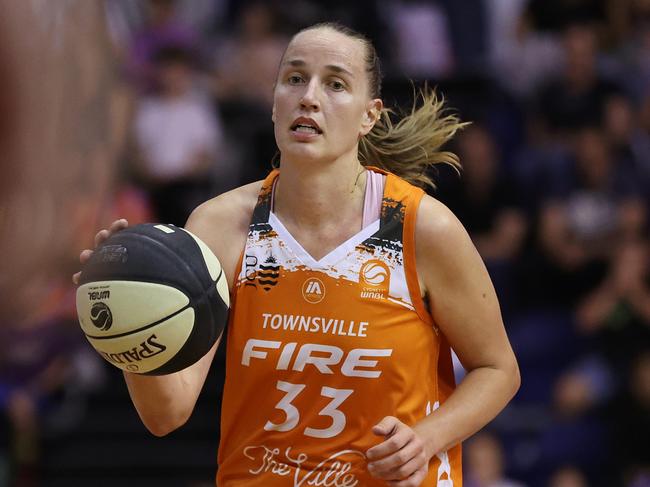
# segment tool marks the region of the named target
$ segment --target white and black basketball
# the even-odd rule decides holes
[[[172,225],[154,224],[142,224],[117,232],[98,247],[83,268],[76,297],[77,311],[82,330],[93,347],[108,361],[119,368],[131,372],[152,375],[161,375],[176,372],[194,363],[204,356],[220,336],[227,321],[229,298],[227,282],[219,261],[203,241],[186,230]]]

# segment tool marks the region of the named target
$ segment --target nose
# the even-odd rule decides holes
[[[319,111],[320,105],[317,80],[313,77],[305,87],[305,90],[302,95],[300,102],[301,108],[306,109],[310,109],[315,111]]]

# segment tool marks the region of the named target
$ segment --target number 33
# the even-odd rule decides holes
[[[319,413],[320,416],[328,416],[332,418],[332,424],[327,428],[321,429],[306,427],[303,433],[307,436],[318,438],[331,438],[339,434],[345,428],[346,422],[346,418],[344,413],[337,409],[353,392],[353,390],[347,389],[337,389],[323,386],[321,390],[321,395],[332,399]],[[287,394],[276,404],[275,408],[283,411],[286,416],[286,420],[279,425],[268,420],[264,427],[265,431],[275,431],[286,432],[295,428],[299,422],[300,418],[300,414],[298,410],[291,402],[303,391],[306,386],[305,384],[294,384],[283,381],[277,381],[276,388]]]

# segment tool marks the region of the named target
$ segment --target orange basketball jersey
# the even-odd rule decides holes
[[[391,174],[386,175],[380,218],[316,262],[291,235],[272,211],[272,193],[279,171],[275,171],[265,180],[253,216],[236,286],[227,339],[227,360],[219,453],[218,486],[301,486],[358,487],[386,485],[368,475],[365,451],[384,440],[371,432],[371,427],[390,414],[411,426],[435,410],[454,388],[449,346],[436,328],[422,300],[416,273],[414,239],[416,213],[423,191]],[[433,457],[424,486],[455,487],[462,486],[460,445]]]

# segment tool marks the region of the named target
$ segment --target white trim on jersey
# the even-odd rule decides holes
[[[269,222],[272,227],[295,255],[303,264],[315,270],[324,269],[337,263],[343,259],[361,243],[377,232],[380,226],[380,220],[378,219],[370,225],[348,239],[319,260],[314,259],[291,234],[272,211],[269,217]]]

